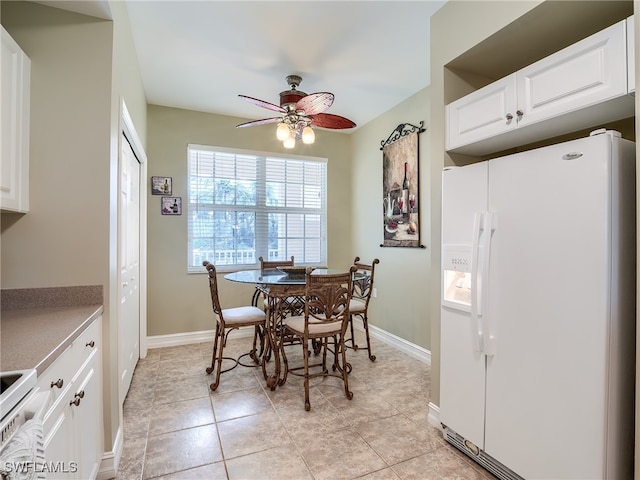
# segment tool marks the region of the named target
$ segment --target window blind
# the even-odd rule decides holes
[[[326,173],[327,160],[319,158],[277,155],[190,144],[188,148],[188,272],[203,272],[202,262],[206,259],[222,271],[258,267],[260,255],[266,260],[285,260],[294,255],[296,265],[326,265]]]

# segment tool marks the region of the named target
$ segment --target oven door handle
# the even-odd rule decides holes
[[[29,398],[24,407],[25,415],[25,420],[29,420],[34,419],[43,420],[46,412],[49,406],[51,392],[44,390],[46,391],[38,391]]]

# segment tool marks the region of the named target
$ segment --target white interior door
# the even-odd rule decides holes
[[[120,160],[119,235],[120,239],[119,252],[120,278],[120,306],[118,336],[119,359],[120,403],[124,401],[130,385],[135,367],[140,356],[140,193],[140,164],[126,136],[122,134],[122,144]]]

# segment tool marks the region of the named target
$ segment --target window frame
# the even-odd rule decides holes
[[[296,256],[296,265],[306,266],[325,267],[327,263],[327,242],[328,219],[327,204],[328,158],[270,152],[189,143],[187,147],[186,155],[187,165],[187,191],[186,195],[187,231],[187,273],[206,273],[206,269],[201,265],[191,265],[194,255],[193,245],[192,222],[194,211],[198,211],[199,202],[192,200],[191,181],[192,177],[191,173],[192,165],[191,152],[195,150],[224,154],[255,157],[259,165],[256,168],[256,205],[225,205],[207,204],[206,210],[243,212],[251,211],[256,213],[255,240],[255,263],[220,265],[216,264],[216,269],[221,272],[229,272],[260,268],[259,257],[265,254],[257,253],[265,249],[268,253],[268,221],[262,220],[259,227],[258,217],[262,214],[266,216],[270,213],[318,213],[320,217],[320,234],[318,238],[320,242],[319,262],[302,262]],[[266,202],[266,163],[267,159],[314,163],[319,164],[324,164],[324,176],[320,190],[320,208],[268,206]]]

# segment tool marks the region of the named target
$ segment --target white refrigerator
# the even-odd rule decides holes
[[[446,439],[501,479],[633,479],[636,254],[635,185],[635,143],[620,138],[618,132],[600,130],[584,138],[461,167],[449,167],[443,172],[442,239],[441,373],[440,418]]]

